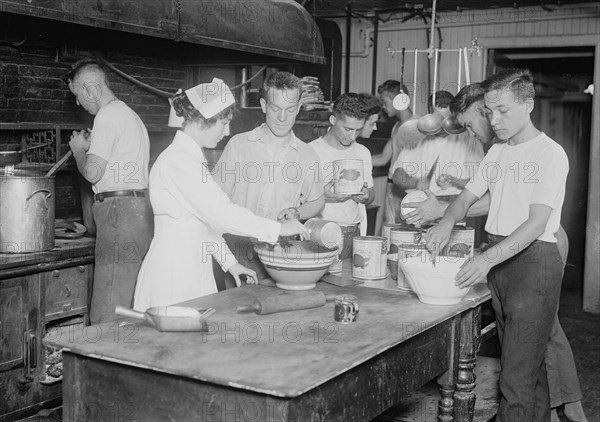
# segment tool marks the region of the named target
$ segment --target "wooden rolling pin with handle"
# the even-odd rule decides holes
[[[326,302],[334,300],[335,295],[327,295],[320,291],[308,292],[276,295],[255,299],[252,304],[246,305],[238,306],[237,313],[246,312],[254,312],[259,315],[271,314],[273,313],[298,310],[313,308],[324,306]]]

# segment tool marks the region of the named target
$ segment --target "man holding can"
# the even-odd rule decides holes
[[[360,234],[365,235],[367,230],[366,211],[366,205],[370,204],[374,198],[371,155],[367,148],[355,142],[364,126],[369,112],[359,95],[354,93],[347,93],[341,95],[335,102],[333,106],[333,112],[329,120],[332,125],[325,135],[309,143],[319,156],[324,184],[325,206],[321,213],[322,219],[334,221],[341,226],[344,237],[344,246],[340,254],[340,259],[350,258],[352,238]],[[355,193],[340,193],[339,187],[347,181],[353,181],[362,178],[363,183]],[[362,160],[362,169],[347,169],[339,168],[338,160]]]

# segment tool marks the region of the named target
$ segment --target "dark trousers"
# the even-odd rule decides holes
[[[90,314],[90,320],[93,324],[115,320],[115,310],[116,304],[131,308],[138,273],[144,257],[148,251],[153,235],[153,214],[149,198],[133,197],[110,197],[101,202],[97,201],[93,204],[93,214],[97,229],[96,237],[94,277]]]
[[[492,305],[495,312],[501,346],[501,370],[499,382],[501,397],[497,418],[497,422],[509,422],[550,421],[550,402],[547,372],[544,358],[557,309],[562,278],[562,263],[556,244],[546,242],[536,241],[512,258],[494,267],[489,273],[488,282],[492,298]],[[499,243],[505,237],[488,235],[490,246]]]

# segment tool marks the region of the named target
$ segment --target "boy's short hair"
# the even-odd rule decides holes
[[[84,71],[89,70],[93,70],[101,73],[104,75],[104,79],[108,87],[109,82],[106,71],[100,63],[96,59],[90,58],[85,58],[74,63],[71,68],[64,77],[64,81],[68,84],[69,82],[73,82],[78,75]]]
[[[435,107],[440,108],[448,108],[451,102],[454,97],[450,92],[444,90],[440,90],[435,92]],[[428,99],[428,109],[433,111],[432,103],[433,101],[433,95],[430,95]]]
[[[363,102],[366,108],[369,115],[379,114],[382,109],[382,104],[381,100],[377,97],[371,94],[367,93],[359,93],[359,97]]]
[[[302,92],[302,84],[300,79],[296,76],[288,72],[282,71],[277,72],[273,73],[266,78],[263,84],[262,93],[262,97],[268,102],[268,92],[271,88],[279,90],[291,90],[298,89],[298,100],[299,102]]]
[[[365,119],[369,114],[367,107],[358,94],[354,93],[346,93],[341,95],[334,103],[332,112],[336,118],[349,117],[360,119]]]
[[[465,112],[473,103],[483,100],[485,92],[481,87],[481,83],[477,82],[463,87],[452,100],[449,107],[452,114],[457,114]]]
[[[387,80],[378,86],[377,93],[380,95],[386,93],[393,97],[397,96],[401,91],[408,95],[408,91],[407,87],[396,80],[391,79]]]
[[[507,68],[509,69],[504,69],[492,75],[481,83],[481,87],[485,93],[496,90],[509,89],[518,101],[522,101],[535,98],[535,90],[532,75],[528,69]]]

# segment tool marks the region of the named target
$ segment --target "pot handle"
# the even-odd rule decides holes
[[[27,211],[29,204],[29,200],[36,194],[42,192],[46,192],[47,194],[45,197],[45,206],[44,204],[45,209],[48,209],[47,202],[46,202],[52,195],[52,193],[47,189],[38,189],[31,193],[25,200],[25,204],[24,211]]]

